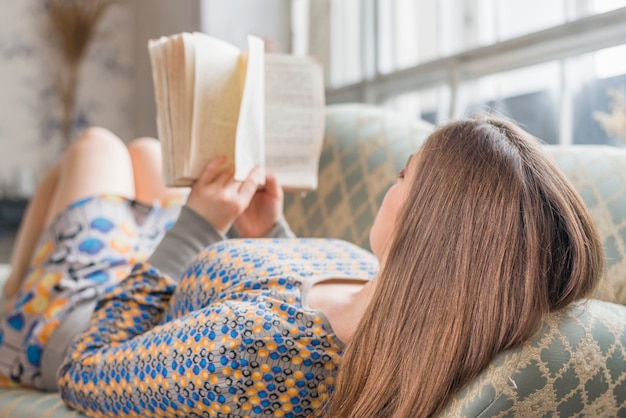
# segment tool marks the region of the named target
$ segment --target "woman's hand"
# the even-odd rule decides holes
[[[284,194],[274,174],[268,173],[265,178],[265,188],[257,190],[248,207],[243,213],[235,222],[235,227],[241,237],[262,237],[266,235],[281,218],[283,215],[283,206]]]
[[[235,181],[233,176],[234,174],[232,169],[220,172],[220,167],[226,159],[225,157],[218,157],[209,161],[200,176],[193,185],[186,205],[193,210],[214,226],[218,231],[224,234],[229,230],[235,220],[246,210],[260,183],[263,175],[261,168],[255,168],[243,182]]]

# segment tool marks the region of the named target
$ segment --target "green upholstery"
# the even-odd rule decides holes
[[[590,211],[591,215],[601,237],[605,251],[607,268],[606,277],[598,291],[596,296],[600,299],[626,305],[626,149],[604,146],[545,146],[546,150],[555,160],[573,184],[582,197]]]
[[[510,350],[498,356],[484,371],[456,396],[442,415],[448,417],[608,417],[626,417],[626,307],[597,300],[593,300],[575,306],[546,320],[541,330],[521,348]]]
[[[600,146],[546,147],[547,152],[552,155],[583,197],[599,230],[607,258],[607,272],[594,300],[578,304],[563,312],[550,316],[532,340],[520,347],[501,354],[448,405],[442,416],[453,417],[499,416],[506,417],[615,417],[626,416],[626,306],[626,268],[626,150]],[[419,147],[432,130],[432,126],[423,122],[415,122],[377,107],[361,105],[330,106],[327,111],[326,138],[320,164],[320,188],[315,192],[286,198],[285,215],[298,236],[321,236],[342,238],[368,248],[369,229],[384,194],[409,155]],[[58,396],[20,389],[0,391],[0,417],[62,417],[81,416],[65,408]]]
[[[25,389],[7,389],[5,390],[0,390],[0,418],[20,418],[24,417],[49,418],[82,418],[86,416],[70,409],[63,403],[58,393],[41,393],[36,391]]]

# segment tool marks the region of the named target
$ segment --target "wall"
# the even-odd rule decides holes
[[[147,48],[147,43],[149,39],[181,32],[202,31],[230,42],[243,49],[247,49],[246,36],[249,32],[270,41],[272,49],[277,52],[288,52],[290,48],[290,0],[231,0],[227,2],[222,0],[132,0],[132,11],[134,22],[135,79],[134,83],[135,99],[136,135],[157,136],[155,120],[156,114],[150,64]]]
[[[156,114],[151,74],[151,69],[147,46],[149,39],[185,31],[192,32],[201,29],[200,0],[132,0],[132,9],[134,20],[133,44],[135,57],[135,81],[134,79],[136,129],[135,136],[157,136],[156,127]]]
[[[252,33],[271,41],[272,51],[285,52],[290,51],[290,0],[124,0],[108,12],[98,29],[96,37],[81,73],[78,103],[78,130],[90,125],[106,126],[125,140],[140,136],[156,136],[155,109],[147,42],[151,38],[186,31],[202,30],[245,48],[245,34]],[[27,197],[32,194],[36,183],[62,152],[60,128],[61,114],[55,91],[55,78],[61,68],[57,49],[46,14],[43,0],[0,0],[0,197]]]
[[[32,193],[35,183],[56,159],[61,151],[61,133],[60,129],[61,113],[56,94],[55,80],[61,70],[61,64],[56,42],[47,17],[44,4],[41,0],[0,0],[0,197],[28,196]],[[77,129],[94,124],[107,126],[123,137],[133,134],[134,113],[132,103],[132,82],[134,70],[133,50],[127,39],[132,30],[131,12],[127,6],[114,6],[107,14],[99,27],[81,74],[78,102]]]
[[[291,30],[290,26],[291,16],[291,0],[202,0],[201,5],[203,31],[211,35],[226,40],[241,49],[247,49],[246,35],[252,34],[263,38],[266,42],[266,46],[270,51],[288,53],[291,49]]]

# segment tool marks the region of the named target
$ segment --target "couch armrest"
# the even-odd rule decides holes
[[[597,300],[576,303],[563,312],[555,313],[548,317],[537,334],[523,345],[500,354],[466,387],[459,392],[441,415],[445,417],[474,417],[509,416],[513,417],[574,416],[594,417],[605,416],[626,416],[626,307]]]

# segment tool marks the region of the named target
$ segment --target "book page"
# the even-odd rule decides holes
[[[183,60],[182,38],[180,34],[170,37],[169,41],[165,43],[163,48],[165,63],[165,69],[166,83],[168,94],[168,104],[170,131],[169,145],[171,166],[173,171],[176,183],[181,175],[187,151],[187,143],[181,142],[181,132],[186,129],[182,103],[184,99],[183,95],[185,90],[182,85],[183,81],[184,71],[181,67]]]
[[[193,121],[192,125],[189,176],[197,178],[208,161],[213,157],[219,155],[227,155],[231,165],[234,161],[236,132],[242,93],[240,77],[238,70],[240,51],[235,47],[227,43],[200,33],[194,33],[195,53],[195,79],[193,113]]]
[[[288,190],[311,190],[317,188],[318,167],[324,132],[324,86],[321,66],[312,58],[278,54],[266,54],[265,62],[266,103],[265,107],[266,135],[266,166],[275,172],[280,183]]]
[[[245,74],[242,78],[244,82],[243,92],[237,128],[235,148],[235,179],[239,181],[245,180],[253,168],[258,165],[265,167],[265,117],[264,108],[265,94],[264,71],[264,42],[259,38],[252,36],[248,36],[248,53],[242,53],[242,61]]]
[[[190,135],[193,97],[193,46],[185,48],[184,43],[185,39],[193,41],[191,34],[184,33],[154,40],[150,40],[148,46],[151,62],[157,112],[157,128],[162,150],[163,178],[166,184],[170,186],[183,186],[191,184],[193,180],[184,176],[184,170],[189,158],[189,139]]]
[[[157,126],[158,134],[162,149],[163,174],[163,178],[166,184],[173,184],[175,175],[173,167],[172,154],[171,128],[169,115],[169,104],[167,80],[167,74],[164,50],[168,38],[162,37],[160,39],[154,40],[150,40],[148,46],[152,69],[152,73],[157,114]]]
[[[191,179],[189,163],[191,152],[191,141],[193,116],[194,96],[195,70],[195,44],[193,35],[189,33],[183,33],[177,40],[177,56],[178,70],[181,76],[179,80],[179,87],[181,90],[180,101],[182,123],[180,124],[181,130],[178,135],[177,143],[181,143],[180,154],[181,160],[177,161],[177,166],[181,167],[182,178]]]

